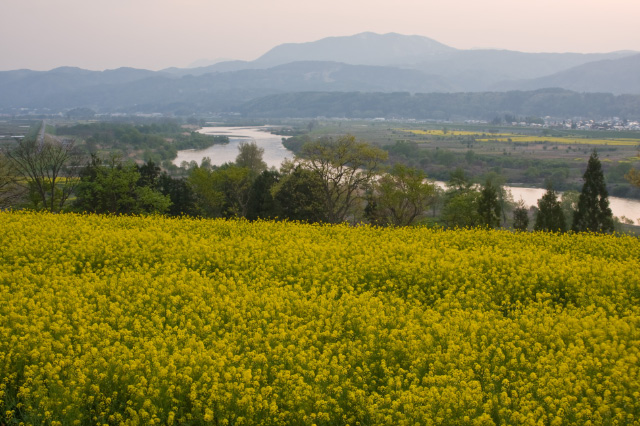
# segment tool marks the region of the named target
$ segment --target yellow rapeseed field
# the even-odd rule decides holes
[[[445,133],[443,130],[412,130],[398,129],[406,132],[418,135],[429,136],[435,136],[449,138],[455,138],[459,136],[475,136],[477,142],[503,142],[532,143],[547,143],[571,145],[600,145],[623,146],[640,146],[640,140],[632,138],[619,138],[601,139],[583,138],[572,136],[562,137],[546,136],[542,135],[538,136],[531,136],[514,133],[498,133],[490,134],[471,131],[450,130]]]
[[[0,425],[499,425],[640,425],[640,241],[630,236],[566,235],[478,230],[441,231],[424,228],[380,228],[237,221],[0,212]]]

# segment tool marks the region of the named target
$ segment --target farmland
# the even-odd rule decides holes
[[[384,228],[249,221],[1,212],[0,253],[0,424],[341,424],[637,424],[640,419],[640,247],[637,238],[613,235],[528,233],[480,230],[443,231],[425,228]]]
[[[531,128],[516,126],[486,124],[348,121],[318,121],[308,136],[312,138],[338,135],[348,133],[388,150],[391,163],[400,163],[423,170],[430,178],[447,181],[452,170],[462,168],[478,182],[483,182],[487,173],[495,173],[504,177],[506,182],[515,186],[523,185],[544,188],[549,182],[558,190],[581,190],[584,165],[593,150],[597,150],[601,159],[610,195],[628,198],[640,198],[640,192],[629,184],[624,176],[632,167],[639,168],[640,133],[633,131],[610,131]]]

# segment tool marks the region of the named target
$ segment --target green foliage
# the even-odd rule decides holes
[[[225,200],[224,194],[217,183],[214,172],[205,167],[200,167],[196,166],[191,169],[188,176],[187,181],[195,196],[196,211],[203,217],[221,217],[223,214],[223,207]]]
[[[567,229],[572,229],[573,219],[574,212],[576,211],[580,194],[578,191],[569,190],[563,192],[560,203],[566,221]]]
[[[270,170],[265,170],[255,179],[251,188],[249,201],[247,207],[247,219],[254,220],[261,218],[266,219],[274,219],[281,216],[281,211],[280,206],[274,198],[272,191],[274,187],[280,180],[281,176],[279,172]]]
[[[589,159],[586,170],[583,177],[584,183],[578,201],[577,209],[574,214],[572,227],[573,231],[610,232],[614,231],[613,215],[609,206],[608,194],[600,162],[596,151],[594,150]]]
[[[452,192],[445,193],[445,204],[442,213],[442,218],[448,227],[473,227],[478,226],[481,222],[481,218],[478,212],[478,204],[480,196],[479,192],[473,189],[468,189],[461,191]]]
[[[527,231],[529,223],[529,219],[528,210],[522,200],[520,200],[513,211],[513,228],[518,231]]]
[[[327,222],[329,219],[329,214],[325,201],[325,184],[321,179],[318,174],[312,171],[297,165],[290,173],[281,178],[280,182],[273,187],[273,198],[278,203],[283,218],[311,223],[320,222]]]
[[[267,169],[267,165],[263,160],[264,149],[257,146],[256,142],[241,142],[238,147],[239,152],[236,158],[235,164],[239,167],[249,169],[252,175],[257,176],[265,170]]]
[[[448,227],[475,227],[481,223],[481,219],[478,211],[478,205],[480,194],[475,188],[473,184],[462,169],[458,168],[451,173],[450,177],[444,197],[444,206],[442,212],[442,219]]]
[[[142,151],[145,161],[151,160],[155,161],[170,160],[176,158],[178,150],[187,149],[203,149],[217,143],[228,143],[228,138],[224,136],[217,136],[205,135],[195,132],[186,132],[176,121],[167,121],[163,122],[141,125],[137,125],[125,123],[105,122],[82,124],[71,126],[62,126],[57,129],[57,134],[73,136],[84,139],[89,151],[94,153],[100,150],[128,152]]]
[[[198,212],[196,208],[196,200],[192,188],[187,184],[186,180],[178,178],[173,178],[164,172],[158,177],[156,189],[164,195],[169,197],[171,204],[166,213],[172,216],[180,216],[182,215],[197,216]]]
[[[390,172],[381,176],[375,184],[372,197],[369,201],[368,212],[369,220],[377,224],[400,226],[408,226],[412,224],[424,214],[429,205],[433,200],[435,193],[435,185],[425,182],[426,174],[419,170],[396,164]]]
[[[190,172],[188,181],[195,194],[197,211],[204,217],[246,217],[247,209],[253,180],[249,169],[231,164],[227,164],[212,170],[201,167],[195,167]]]
[[[150,174],[156,167],[152,164],[143,169],[145,176],[141,175],[138,166],[134,164],[125,164],[117,157],[112,157],[105,161],[93,154],[90,163],[80,172],[80,182],[77,187],[75,199],[72,206],[73,210],[83,212],[121,214],[165,213],[171,205],[170,197],[164,195],[153,187],[155,182],[149,182]]]
[[[354,210],[359,194],[367,190],[383,161],[387,159],[387,152],[372,146],[365,142],[359,142],[351,134],[334,139],[321,139],[308,143],[303,146],[300,160],[303,167],[313,172],[322,183],[323,187],[323,200],[328,221],[332,223],[337,223],[345,221],[350,213],[355,214]]]
[[[481,190],[478,200],[478,214],[480,218],[480,224],[492,228],[500,227],[500,217],[502,210],[499,199],[500,188],[496,186],[491,180],[487,179],[486,183]]]
[[[549,186],[546,192],[541,199],[538,200],[538,212],[537,212],[534,226],[534,230],[539,231],[562,232],[566,232],[567,228],[565,218],[559,201],[555,192],[552,187]]]

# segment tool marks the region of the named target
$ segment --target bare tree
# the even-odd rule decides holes
[[[27,187],[34,202],[37,206],[53,212],[60,211],[73,191],[79,180],[78,174],[80,170],[83,156],[76,150],[74,140],[61,140],[54,138],[46,137],[41,141],[30,139],[19,140],[15,148],[9,151],[7,155],[20,178],[19,182]]]
[[[17,184],[17,173],[13,164],[13,163],[4,153],[0,152],[0,209],[5,209],[11,207],[14,203],[20,199],[24,192],[24,189]]]

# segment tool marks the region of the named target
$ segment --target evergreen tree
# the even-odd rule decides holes
[[[500,227],[500,215],[502,211],[499,199],[499,189],[488,178],[480,193],[478,201],[478,212],[482,224],[491,228]]]
[[[542,198],[538,200],[538,210],[534,226],[534,230],[539,231],[564,232],[566,231],[566,221],[559,201],[558,201],[556,193],[551,186],[548,186],[547,191]]]
[[[584,182],[582,190],[578,200],[578,205],[573,217],[573,221],[572,230],[579,232],[613,232],[614,228],[613,216],[609,205],[608,194],[600,162],[596,151],[594,150],[589,159],[587,167],[583,177]]]
[[[513,212],[513,229],[520,231],[526,231],[528,227],[529,223],[528,209],[526,207],[523,200],[520,200],[517,205]]]
[[[280,181],[281,177],[280,173],[274,170],[265,170],[256,178],[252,185],[247,208],[247,218],[250,220],[256,220],[260,218],[265,219],[273,219],[281,215],[279,205],[274,198],[272,192],[273,187]]]

